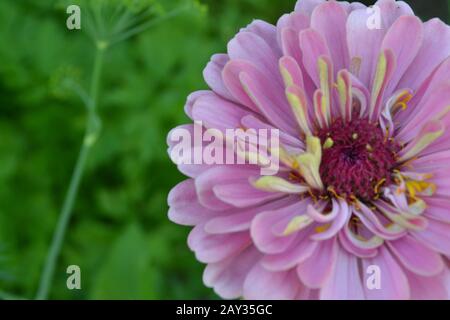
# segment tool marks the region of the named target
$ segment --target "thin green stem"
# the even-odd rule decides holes
[[[99,121],[96,112],[98,97],[99,86],[103,62],[103,56],[107,45],[103,43],[99,43],[96,48],[96,53],[91,83],[87,125],[83,142],[72,176],[65,200],[62,207],[57,226],[55,230],[50,248],[46,259],[41,277],[36,299],[41,300],[47,299],[49,294],[50,289],[54,275],[56,265],[62,246],[67,228],[70,220],[87,159],[90,151],[96,139],[99,129]]]
[[[112,40],[110,44],[116,44],[123,41],[127,40],[129,38],[141,33],[154,26],[166,20],[170,19],[179,15],[191,7],[187,5],[173,10],[162,16],[149,21],[142,24],[134,27],[124,32]]]

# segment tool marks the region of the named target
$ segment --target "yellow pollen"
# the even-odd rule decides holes
[[[386,179],[384,178],[382,179],[375,185],[374,190],[377,195],[379,192],[380,187],[386,182]]]
[[[328,137],[325,142],[323,146],[323,149],[328,149],[332,147],[334,143],[334,141],[329,137]]]
[[[436,185],[433,183],[422,181],[410,180],[405,183],[410,197],[411,197],[411,199],[417,200],[417,193],[421,193],[430,188],[433,192],[436,190]]]
[[[333,187],[331,186],[330,185],[327,189],[327,191],[329,191],[335,198],[339,199],[343,199],[345,198],[341,196],[337,194],[337,193]]]
[[[361,206],[358,199],[353,195],[350,195],[350,198],[353,203],[352,203],[357,210],[360,210],[361,208]]]
[[[318,201],[317,197],[315,195],[312,191],[313,190],[309,189],[308,192],[312,199],[314,203],[317,203]]]
[[[325,224],[327,225],[322,225],[315,228],[316,233],[322,233],[326,231],[330,228],[331,225],[329,224]]]
[[[395,111],[399,109],[404,110],[406,110],[408,106],[408,102],[412,99],[413,95],[409,93],[407,93],[402,99],[397,102],[396,103],[393,107],[393,111]]]

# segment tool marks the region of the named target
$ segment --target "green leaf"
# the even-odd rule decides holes
[[[154,285],[157,275],[156,270],[152,270],[151,265],[149,265],[149,257],[146,238],[141,229],[136,224],[131,224],[122,233],[113,244],[107,258],[101,266],[94,282],[90,297],[94,299],[150,299],[155,298]]]

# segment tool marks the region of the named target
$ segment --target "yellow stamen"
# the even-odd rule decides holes
[[[395,112],[400,109],[402,110],[406,110],[408,106],[408,102],[412,99],[413,95],[410,93],[406,91],[403,96],[400,96],[398,101],[396,102],[392,108],[392,112]]]
[[[315,229],[316,233],[322,233],[326,231],[330,228],[331,224],[324,224],[326,225],[317,226]]]
[[[384,178],[382,179],[376,184],[374,188],[374,192],[377,194],[379,193],[379,189],[386,181],[386,179]]]
[[[334,141],[329,137],[328,137],[325,142],[323,146],[323,149],[327,149],[331,148],[334,144]]]

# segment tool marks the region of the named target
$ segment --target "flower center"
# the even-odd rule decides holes
[[[400,148],[394,141],[385,135],[379,125],[373,124],[366,119],[354,119],[348,123],[338,118],[327,128],[321,130],[318,135],[324,147],[320,169],[320,174],[326,190],[332,195],[350,199],[370,200],[379,196],[382,184],[389,185],[392,181],[392,173],[396,165],[396,153]]]

